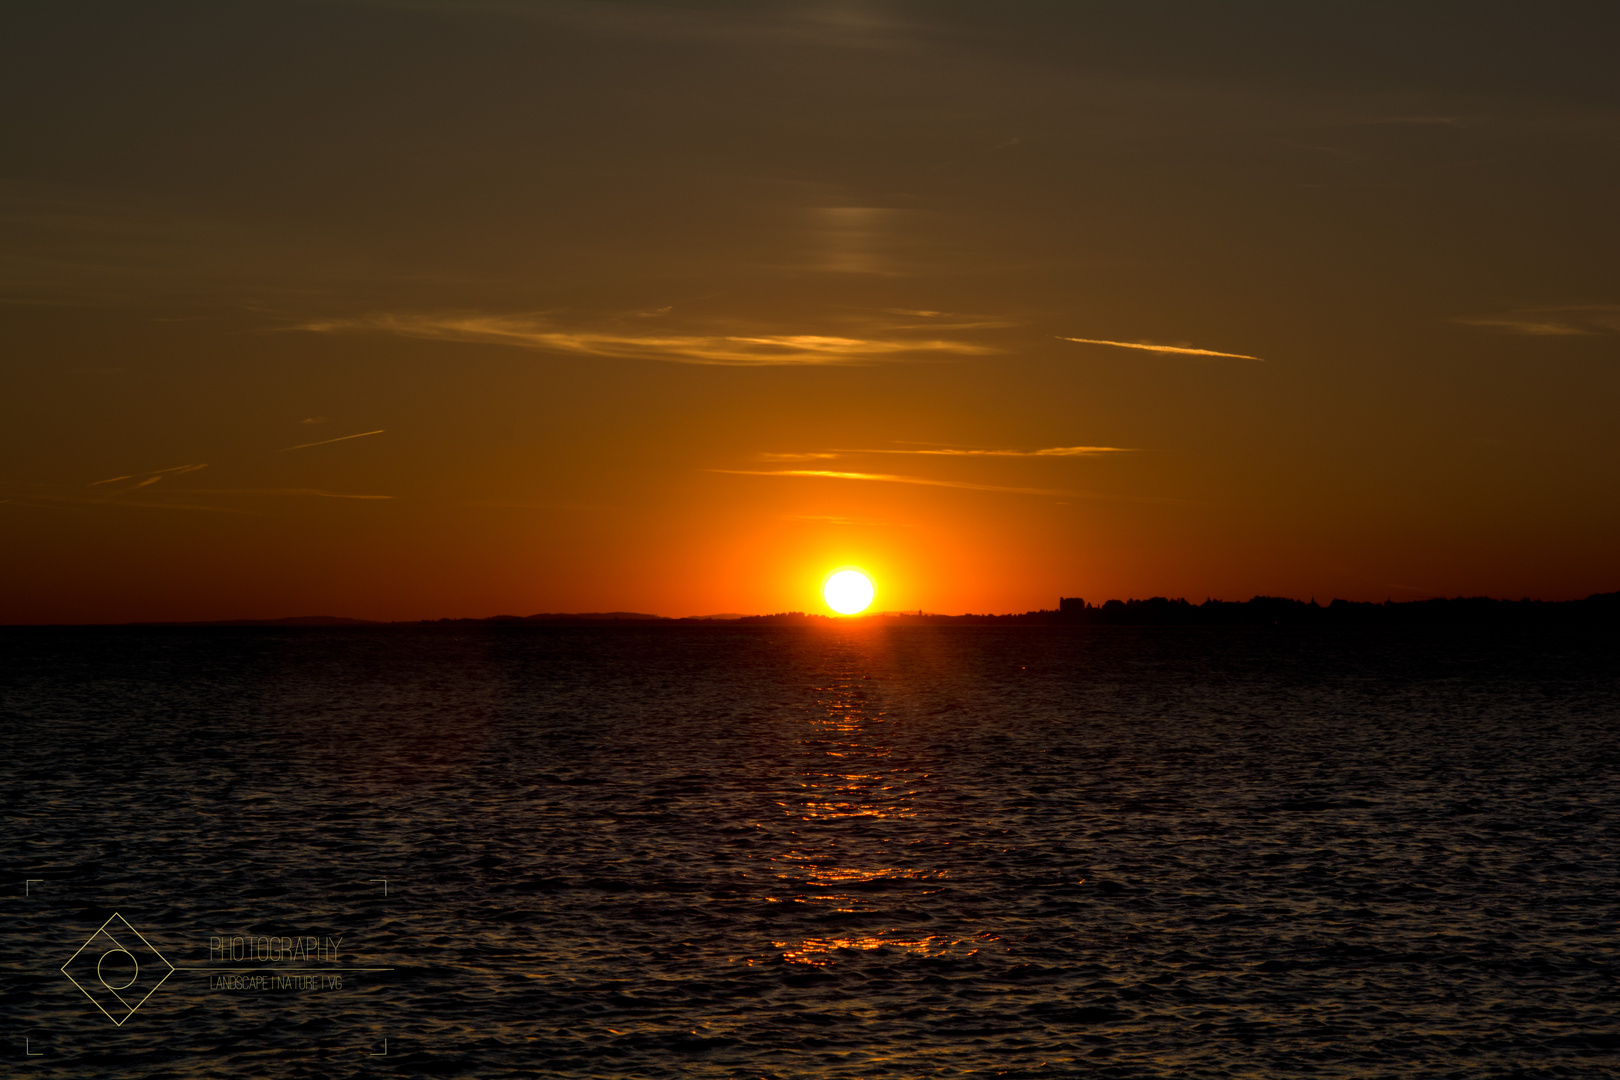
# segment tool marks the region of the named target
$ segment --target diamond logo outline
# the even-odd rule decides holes
[[[79,989],[117,1026],[122,1026],[177,969],[137,930],[116,911],[109,917],[61,967],[62,973]],[[93,991],[82,983],[67,969],[100,937],[112,946],[103,951],[96,965],[95,982],[100,983],[101,991],[124,1010],[122,1018],[115,1017]],[[128,991],[140,981],[141,965],[133,950],[107,929],[117,921],[119,934],[127,934],[140,943],[134,949],[142,949],[166,968],[162,975],[132,1006],[118,990]],[[101,964],[110,953],[123,952],[135,963],[136,972],[129,982],[115,987],[109,984],[101,974]]]

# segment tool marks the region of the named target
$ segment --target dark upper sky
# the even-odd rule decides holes
[[[42,621],[340,614],[392,618],[626,608],[674,614],[814,608],[820,577],[846,563],[872,572],[881,609],[1025,610],[1064,595],[1573,596],[1620,587],[1620,281],[1615,190],[1620,189],[1620,7],[1593,3],[656,3],[570,2],[83,3],[13,1],[0,42],[0,536],[13,573],[0,583],[0,621]]]

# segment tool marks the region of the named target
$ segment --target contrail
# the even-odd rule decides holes
[[[1094,446],[1076,446],[1047,448],[1030,451],[1003,449],[972,449],[950,448],[922,449],[885,449],[839,450],[836,454],[886,454],[967,457],[1015,457],[1020,458],[1043,457],[1065,457],[1137,452],[1130,448]],[[822,456],[831,457],[835,454],[827,454]]]
[[[1190,355],[1246,359],[1264,362],[1263,358],[1247,355],[1194,348],[1122,342],[1096,339],[1086,339],[1058,336],[1058,340],[1156,352]]]
[[[378,430],[309,443],[300,444],[272,452],[277,453],[323,445],[376,434],[384,433],[387,429],[378,429]]]
[[[1094,492],[1028,488],[982,484],[960,481],[937,480],[903,475],[826,470],[755,470],[710,468],[701,471],[718,474],[778,477],[801,477],[886,482],[1029,495],[1184,505],[1202,505],[1178,498],[1107,494]]]
[[[1048,496],[1073,496],[1077,493],[1059,490],[1011,487],[954,481],[938,480],[889,474],[878,474],[825,470],[745,470],[711,469],[704,471],[740,475],[830,478],[851,480],[888,482],[995,492]]]

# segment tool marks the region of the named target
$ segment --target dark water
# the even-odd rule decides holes
[[[490,628],[0,630],[4,779],[4,1055],[18,1076],[1119,1077],[1585,1077],[1620,1075],[1615,963],[1620,637],[1546,634],[1485,638],[1232,629],[603,627]],[[58,969],[115,911],[177,970],[119,1027]],[[231,966],[269,981],[251,990],[218,985]],[[278,959],[228,960],[232,935]],[[336,954],[287,945],[332,938]]]

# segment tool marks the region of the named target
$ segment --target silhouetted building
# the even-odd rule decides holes
[[[1079,615],[1086,610],[1086,604],[1082,597],[1060,597],[1059,604],[1059,614],[1067,616]]]

